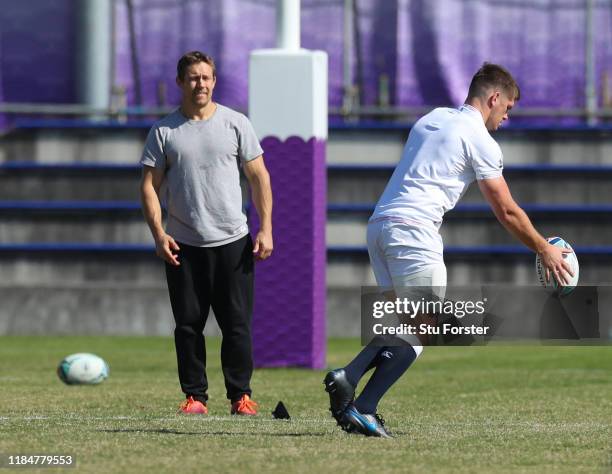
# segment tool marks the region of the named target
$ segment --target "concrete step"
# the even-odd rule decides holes
[[[601,129],[586,130],[582,129],[560,128],[556,130],[543,128],[528,129],[506,128],[492,135],[500,145],[503,153],[505,164],[525,164],[530,163],[569,164],[573,163],[592,164],[612,164],[612,134],[609,130]],[[337,130],[330,130],[327,152],[328,163],[395,164],[400,159],[409,131],[408,127],[395,127],[385,130],[378,129],[366,130],[361,128]]]
[[[0,162],[20,159],[41,162],[83,162],[90,161],[124,163],[135,163],[139,159],[149,126],[144,123],[134,126],[84,124],[77,127],[50,127],[41,122],[39,126],[20,130],[5,136],[0,145]],[[493,135],[501,146],[506,164],[533,163],[555,163],[612,164],[612,133],[608,127],[593,128],[569,127],[550,128],[544,127],[506,127]],[[399,160],[410,129],[409,125],[395,125],[384,127],[371,128],[357,127],[331,127],[327,144],[327,163],[367,163],[394,164]]]
[[[11,286],[1,285],[0,290],[0,299],[4,302],[0,308],[0,335],[99,335],[172,336],[174,328],[174,322],[166,288],[122,286],[82,287],[58,286]],[[335,290],[329,293],[327,300],[327,334],[331,337],[358,337],[360,330],[360,288]],[[217,336],[222,333],[211,310],[203,334]]]
[[[85,202],[81,203],[12,203],[0,202],[0,243],[65,243],[70,242],[108,244],[152,244],[152,238],[142,216],[138,202],[114,203]],[[561,206],[527,205],[525,209],[540,232],[546,235],[559,235],[578,246],[597,246],[606,245],[612,241],[612,206]],[[516,241],[497,221],[487,205],[461,205],[448,214],[441,228],[441,232],[446,246],[511,245]],[[368,206],[333,206],[329,207],[326,229],[327,245],[332,246],[345,246],[366,245],[366,227],[372,208]]]
[[[165,280],[163,263],[150,252],[118,254],[75,252],[47,254],[40,252],[0,254],[0,335],[17,334],[172,335],[173,322]],[[332,254],[327,260],[327,334],[332,337],[358,337],[360,329],[360,287],[366,285],[376,285],[367,257],[362,252],[352,255]],[[495,257],[479,256],[467,259],[447,258],[448,280],[451,285],[464,285],[500,283],[537,284],[533,256],[504,256]],[[588,257],[581,261],[581,284],[600,284],[612,282],[612,265]],[[211,313],[204,333],[214,335],[220,332]]]
[[[49,335],[65,334],[70,335],[159,335],[166,336],[173,335],[174,323],[166,287],[123,284],[87,285],[70,286],[65,284],[38,286],[0,285],[0,298],[3,302],[0,312],[0,335],[12,334]],[[205,335],[220,335],[220,329],[211,310],[205,329]]]
[[[4,137],[0,145],[0,161],[25,160],[41,163],[99,162],[126,163],[137,163],[140,158],[148,129],[103,128],[99,129],[48,129],[42,128],[34,130],[19,130]]]
[[[93,162],[83,163],[76,162],[63,164],[59,162],[41,164],[34,162],[11,162],[0,164],[0,201],[85,201],[89,202],[130,201],[139,201],[140,197],[139,191],[141,172],[141,167],[137,164],[114,164],[110,162],[98,163]],[[246,202],[249,196],[246,181],[243,177],[241,184],[243,189],[243,196]]]
[[[173,323],[167,291],[162,288],[154,288],[122,286],[71,286],[62,284],[58,285],[32,286],[0,285],[0,296],[3,302],[0,312],[0,334],[46,334],[145,335],[172,335]]]
[[[505,283],[519,285],[539,284],[535,269],[535,256],[487,256],[483,255],[466,258],[456,258],[445,256],[445,262],[447,269],[448,284],[457,286],[474,284]],[[353,288],[363,286],[375,286],[376,282],[366,255],[358,256],[335,256],[328,259],[327,272],[327,281],[328,289],[345,288]],[[594,285],[612,283],[612,267],[609,263],[609,258],[604,261],[579,254],[580,268],[580,285]]]
[[[69,201],[109,201],[113,200],[124,201],[133,201],[139,199],[139,178],[132,173],[128,174],[118,173],[107,175],[103,173],[93,173],[86,175],[75,176],[59,175],[41,176],[36,174],[31,176],[15,175],[0,172],[0,200]]]
[[[47,286],[52,283],[73,287],[101,286],[109,284],[122,286],[126,285],[165,288],[165,271],[163,262],[155,256],[153,249],[145,252],[52,252],[24,250],[18,250],[0,253],[0,284],[22,286]]]
[[[0,166],[0,200],[69,201],[130,201],[139,199],[140,168],[136,165],[88,164],[53,165],[41,166],[37,164],[13,162]],[[612,202],[612,167],[558,166],[507,166],[505,177],[516,200],[522,203],[553,203],[600,204]],[[332,204],[353,203],[375,203],[383,192],[393,170],[390,166],[330,166],[328,170],[328,202]],[[483,200],[477,185],[473,184],[460,202],[482,202]],[[244,197],[248,196],[246,183],[243,183]]]
[[[73,288],[62,286],[31,287],[1,285],[0,298],[4,303],[0,308],[0,335],[130,335],[139,336],[148,335],[169,336],[173,335],[174,323],[167,293],[163,288],[141,288],[112,286],[92,288]],[[360,337],[360,287],[335,287],[328,289],[326,301],[326,328],[328,337]],[[220,331],[212,311],[208,317],[204,333],[208,335],[219,335]]]
[[[562,203],[585,204],[604,204],[612,202],[612,170],[609,166],[601,167],[567,166],[560,167],[537,166],[516,166],[507,166],[504,172],[504,176],[515,199],[520,203],[534,203],[547,204]],[[384,166],[361,166],[335,166],[328,169],[328,203],[333,204],[366,203],[376,203],[382,194],[392,173],[392,168]],[[462,203],[476,203],[484,201],[477,184],[473,183],[461,200]]]
[[[612,209],[607,206],[586,208],[581,212],[562,212],[563,207],[543,206],[526,206],[526,210],[536,228],[545,236],[560,235],[575,246],[604,246],[612,242]],[[463,205],[448,213],[440,230],[445,246],[513,245],[518,243],[500,224],[486,205],[481,206],[484,211],[474,212],[462,211],[471,207]],[[326,229],[327,245],[332,246],[366,246],[366,229],[370,212],[329,211]],[[586,209],[602,210],[599,212],[586,212]],[[343,209],[337,207],[331,209]]]
[[[28,286],[32,287],[52,285],[89,288],[112,286],[136,288],[140,287],[166,289],[164,263],[151,252],[102,253],[98,252],[22,252],[0,253],[0,285]],[[534,256],[528,253],[504,255],[476,254],[463,255],[449,254],[445,256],[449,284],[464,285],[475,283],[501,283],[530,284],[536,282]],[[329,253],[327,262],[326,281],[328,289],[366,286],[376,284],[366,253],[357,251],[352,253]],[[612,268],[610,256],[579,254],[581,284],[612,282]]]
[[[0,222],[0,241],[6,243],[63,243],[70,242],[108,244],[114,243],[121,244],[153,244],[153,239],[140,211],[134,213],[106,213],[70,214],[34,214],[17,216],[13,215],[2,215]]]

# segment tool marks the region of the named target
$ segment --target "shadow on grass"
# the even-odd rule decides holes
[[[95,431],[110,433],[151,433],[177,435],[225,435],[229,436],[236,435],[252,435],[278,437],[318,437],[329,436],[329,433],[269,433],[261,432],[257,433],[249,432],[236,432],[226,431],[228,432],[220,431],[213,432],[203,431],[199,432],[189,431],[183,431],[167,429],[101,429]]]

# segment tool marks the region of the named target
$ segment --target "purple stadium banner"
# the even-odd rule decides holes
[[[359,84],[364,105],[375,105],[380,101],[381,78],[387,77],[389,104],[400,106],[412,106],[462,103],[472,73],[486,60],[504,64],[515,74],[522,88],[522,107],[546,106],[563,108],[584,107],[585,0],[487,0],[473,1],[451,0],[355,0],[356,19],[355,46],[352,51],[354,80]],[[275,0],[134,0],[136,54],[143,105],[159,105],[160,94],[168,104],[175,104],[179,96],[174,83],[176,60],[186,51],[198,49],[208,52],[217,59],[219,72],[217,99],[231,107],[247,110],[248,54],[253,49],[275,47]],[[72,102],[76,101],[74,60],[75,26],[73,2],[68,0],[30,0],[26,2],[0,0],[0,59],[2,67],[1,95],[6,102]],[[343,0],[302,0],[302,47],[327,51],[329,58],[329,106],[341,106],[343,91]],[[601,106],[605,80],[612,81],[612,0],[595,0],[595,32],[596,86]],[[130,105],[135,105],[135,90],[126,1],[116,0],[115,5],[115,84],[126,88]],[[31,74],[34,67],[45,74]]]
[[[76,101],[74,48],[76,32],[73,4],[73,0],[28,0],[27,2],[10,0],[0,0],[0,63],[2,72],[0,80],[0,96],[6,102],[26,102],[71,103]]]

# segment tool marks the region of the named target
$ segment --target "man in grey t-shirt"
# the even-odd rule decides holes
[[[272,199],[269,175],[264,164],[261,147],[251,124],[245,116],[212,101],[212,94],[216,81],[215,63],[210,56],[194,51],[184,55],[177,64],[177,84],[183,93],[180,108],[157,122],[149,132],[141,160],[142,167],[141,196],[144,215],[154,237],[158,256],[165,261],[169,293],[176,326],[175,339],[180,383],[186,398],[179,409],[185,413],[207,413],[207,398],[206,356],[203,330],[211,305],[223,335],[221,351],[222,367],[232,414],[253,415],[257,412],[255,402],[251,400],[250,380],[253,369],[251,343],[251,321],[253,290],[253,259],[268,259],[273,249],[271,217]],[[260,219],[260,228],[253,243],[250,238],[246,217],[243,211],[240,181],[240,167],[244,170],[252,191],[252,197]],[[162,225],[161,202],[167,207],[167,225],[165,231]]]

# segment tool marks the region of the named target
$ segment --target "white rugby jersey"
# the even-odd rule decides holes
[[[503,169],[503,156],[499,146],[486,129],[482,116],[479,111],[470,105],[465,104],[458,109],[446,108],[437,108],[417,121],[411,130],[400,161],[377,204],[370,221],[386,219],[410,225],[432,227],[437,231],[441,224],[445,213],[454,207],[474,180],[501,177]]]

